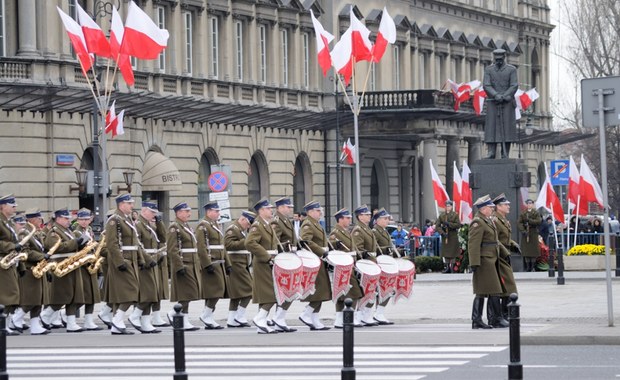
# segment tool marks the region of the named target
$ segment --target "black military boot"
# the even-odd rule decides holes
[[[488,155],[484,158],[489,159],[494,159],[496,154],[496,143],[487,143]]]
[[[472,309],[472,329],[491,329],[492,327],[484,323],[482,319],[482,315],[484,303],[484,297],[477,297],[477,295],[474,299]]]
[[[501,311],[500,300],[500,296],[491,296],[488,300],[488,304],[490,305],[490,309],[492,309],[492,320],[489,315],[489,324],[494,328],[505,328],[510,326],[507,320],[503,318]],[[489,309],[487,308],[487,314]]]

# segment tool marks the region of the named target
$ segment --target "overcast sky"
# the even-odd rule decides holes
[[[560,1],[564,4],[566,0],[548,0],[548,4],[551,9],[551,23],[556,26],[551,35],[550,65],[549,70],[550,74],[551,102],[557,107],[563,105],[559,94],[574,94],[574,87],[579,81],[572,76],[569,66],[565,61],[558,57],[558,55],[566,55],[566,47],[570,37],[568,28],[562,24],[565,20],[566,16],[560,11]],[[556,111],[554,106],[551,111]],[[554,124],[557,124],[557,120],[554,120]]]

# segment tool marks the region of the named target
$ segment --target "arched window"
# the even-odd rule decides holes
[[[251,159],[248,174],[248,208],[252,208],[260,199],[269,195],[269,191],[268,174],[266,160],[262,152],[256,152]]]
[[[531,62],[531,79],[530,88],[538,87],[538,77],[540,73],[541,68],[540,66],[538,53],[536,48],[532,51]],[[538,112],[538,105],[541,102],[534,102],[532,106],[534,112]],[[536,90],[540,92],[540,89]]]
[[[198,178],[198,211],[200,219],[204,216],[204,212],[202,206],[209,201],[209,196],[210,190],[208,186],[208,178],[211,174],[211,166],[219,164],[219,161],[216,153],[212,148],[208,148],[201,156]]]
[[[304,205],[312,199],[313,195],[312,190],[311,175],[310,162],[308,156],[302,151],[298,156],[295,162],[293,182],[294,194],[293,200],[295,208],[295,211],[301,211]]]

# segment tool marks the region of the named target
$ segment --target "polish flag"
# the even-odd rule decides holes
[[[117,63],[117,65],[127,85],[132,86],[135,82],[132,65],[131,64],[129,55],[120,53],[124,34],[124,27],[120,16],[115,7],[113,7],[111,24],[110,45],[111,55]]]
[[[342,75],[346,86],[349,84],[353,71],[352,46],[352,40],[351,36],[353,28],[349,27],[334,46],[331,52],[331,58],[334,66],[338,74]]]
[[[58,6],[57,8],[60,16],[81,66],[84,76],[87,76],[86,72],[92,67],[93,63],[92,56],[89,54],[84,36],[83,31],[79,24],[68,15],[62,11]]]
[[[461,194],[460,215],[462,223],[469,223],[473,218],[473,198],[471,189],[469,184],[470,182],[469,178],[471,173],[470,169],[468,166],[467,161],[464,160],[463,162],[461,179],[462,178]]]
[[[326,76],[327,72],[330,68],[332,64],[329,48],[329,44],[334,38],[334,36],[328,32],[324,30],[323,26],[320,23],[316,18],[311,9],[311,17],[314,28],[316,38],[316,42],[318,57],[318,62],[323,71],[324,76]]]
[[[374,45],[372,49],[372,62],[379,62],[384,54],[386,50],[388,43],[393,44],[396,40],[396,27],[394,21],[387,11],[387,7],[384,7],[380,24],[376,40]]]
[[[445,202],[450,199],[445,189],[440,180],[438,175],[433,167],[432,160],[429,159],[433,187],[434,197],[436,202],[439,207],[445,208]]]
[[[533,88],[529,90],[520,94],[519,98],[522,110],[526,110],[535,100],[539,98],[539,95],[535,88]]]
[[[457,83],[450,79],[447,79],[447,83],[450,88],[451,93],[453,94],[454,100],[454,110],[457,112],[460,106],[460,102],[458,99],[459,88],[461,84]]]
[[[353,6],[350,7],[350,27],[352,30],[351,37],[352,51],[352,55],[356,62],[364,60],[368,61],[372,61],[372,51],[373,47],[369,38],[370,30],[354,15]]]
[[[535,204],[537,208],[543,207],[549,211],[552,212],[554,219],[563,223],[565,222],[564,216],[564,212],[560,201],[552,186],[550,180],[550,178],[547,174],[538,197]]]
[[[476,89],[480,87],[482,83],[478,80],[474,80],[469,82],[463,83],[461,83],[458,88],[457,95],[458,100],[462,103],[466,101],[470,98],[471,91]]]
[[[584,199],[580,199],[580,175],[576,164],[572,156],[570,156],[569,165],[569,172],[568,195],[567,194],[569,209],[573,210],[572,214],[581,215],[588,215],[588,203]],[[577,205],[579,205],[579,210],[577,210]]]
[[[81,7],[78,2],[75,2],[77,8],[77,12],[79,23],[81,26],[85,40],[86,45],[89,52],[100,56],[108,58],[111,56],[110,51],[110,45],[103,31]]]
[[[582,153],[581,160],[581,167],[579,184],[581,199],[582,202],[596,202],[599,206],[604,207],[602,191],[594,175],[587,164]]]
[[[105,133],[112,133],[112,137],[119,135],[123,135],[124,133],[123,121],[124,115],[124,109],[116,116],[115,109],[115,100],[107,113],[105,120],[106,122]]]
[[[346,139],[348,140],[343,144],[342,151],[340,159],[342,162],[345,158],[349,165],[354,165],[355,163],[355,155],[356,149],[354,145],[350,142],[350,139]]]
[[[474,91],[473,104],[473,105],[476,115],[481,115],[484,105],[485,100],[487,96],[486,92],[481,88],[479,88]]]
[[[159,29],[157,25],[151,20],[147,14],[143,11],[132,1],[129,2],[129,8],[125,25],[125,32],[121,47],[121,53],[136,57],[142,59],[156,59],[162,51],[166,48],[169,35],[168,31],[164,29]]]
[[[461,208],[460,206],[462,195],[461,196],[463,182],[459,171],[455,161],[453,163],[453,199],[455,207],[455,211],[458,213]]]

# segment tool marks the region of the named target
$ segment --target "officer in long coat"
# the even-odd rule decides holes
[[[245,249],[245,241],[249,228],[255,222],[256,214],[250,211],[243,211],[240,217],[227,228],[224,239],[224,244],[230,260],[232,267],[229,277],[229,285],[228,290],[230,299],[229,306],[229,313],[227,323],[227,327],[250,327],[245,314],[247,307],[252,298],[252,277],[250,269],[251,259],[250,252]]]
[[[252,256],[253,278],[253,293],[252,297],[253,303],[258,304],[259,308],[257,315],[253,318],[253,322],[256,327],[259,334],[272,333],[276,333],[276,331],[267,325],[267,317],[269,312],[276,302],[272,270],[273,262],[273,258],[277,253],[277,249],[278,239],[275,231],[270,223],[273,217],[272,211],[273,207],[267,199],[262,199],[253,206],[258,214],[255,221],[252,225],[245,241],[245,246]]]
[[[191,209],[186,202],[181,202],[173,207],[175,213],[176,219],[170,224],[168,233],[166,237],[168,257],[170,261],[171,283],[170,301],[180,303],[182,307],[183,319],[183,328],[187,331],[192,331],[199,330],[199,327],[193,326],[188,320],[189,302],[200,299],[201,295],[201,272],[200,259],[198,256],[197,239],[193,229],[189,226],[188,221],[191,216]],[[171,325],[175,311],[170,310],[167,315]]]
[[[455,260],[459,254],[459,250],[458,231],[461,226],[459,216],[453,209],[453,201],[446,201],[445,206],[445,211],[440,214],[436,222],[435,229],[441,236],[441,248],[440,255],[445,259],[446,267],[443,273],[452,273]]]
[[[542,216],[535,208],[534,200],[528,199],[526,201],[527,209],[519,215],[518,222],[518,228],[521,233],[521,239],[520,243],[523,257],[525,261],[525,271],[535,271],[535,265],[536,259],[540,256],[540,252],[538,228],[542,222]]]
[[[511,251],[520,252],[520,247],[515,241],[511,239],[511,234],[512,228],[507,216],[510,211],[510,203],[504,194],[501,194],[492,201],[496,204],[495,217],[495,223],[498,233],[498,239],[500,243],[499,268],[500,275],[506,292],[502,294],[500,299],[501,309],[501,318],[508,320],[508,306],[510,293],[518,293],[510,260],[510,255]],[[494,327],[502,327],[498,318],[490,318],[489,324]],[[492,315],[497,307],[497,304],[492,310]],[[489,309],[487,304],[487,317],[489,314]]]
[[[136,221],[136,227],[139,239],[143,248],[144,264],[140,269],[139,300],[128,320],[134,328],[143,333],[159,333],[162,331],[153,326],[152,321],[151,312],[154,306],[159,304],[159,288],[165,284],[159,284],[160,278],[160,272],[157,265],[165,260],[166,257],[161,247],[162,240],[165,242],[165,228],[162,221],[157,222],[156,218],[159,214],[157,204],[149,200],[142,201],[141,213]],[[167,280],[165,286],[168,286]]]
[[[19,243],[17,234],[13,223],[10,219],[16,212],[17,203],[13,195],[7,195],[0,198],[0,260],[13,251],[20,252],[23,248]],[[14,312],[20,303],[20,292],[18,270],[14,265],[6,269],[0,268],[0,304],[5,305],[5,313],[10,314]],[[7,325],[7,335],[18,335],[18,332],[11,330]]]
[[[387,231],[386,228],[389,223],[391,216],[384,208],[380,208],[373,216],[374,223],[373,232],[376,238],[378,247],[377,254],[387,255],[394,257],[399,257],[399,253],[394,246],[390,235]],[[391,297],[389,295],[384,301],[377,303],[377,308],[373,319],[381,325],[390,325],[394,323],[390,321],[384,316],[385,309]]]
[[[482,318],[485,297],[498,296],[505,292],[501,282],[499,271],[499,244],[497,232],[492,216],[495,206],[489,196],[485,195],[477,200],[474,205],[479,209],[470,225],[469,231],[468,250],[470,268],[473,273],[473,292],[475,295],[472,308],[472,328],[477,329],[482,328],[487,329],[492,327],[483,322]]]
[[[487,110],[485,122],[485,136],[484,140],[487,145],[489,152],[487,158],[491,159],[495,157],[497,143],[505,142],[502,147],[501,158],[508,158],[511,142],[517,141],[516,120],[515,112],[516,104],[514,96],[518,88],[517,70],[514,66],[506,63],[506,52],[502,49],[497,49],[492,52],[495,63],[485,68],[484,72],[483,85],[485,91],[487,95]]]
[[[371,260],[376,263],[376,252],[378,248],[376,237],[369,225],[372,215],[370,210],[367,205],[362,205],[353,210],[356,217],[356,224],[351,231],[353,248],[357,252],[358,258]],[[358,305],[358,310],[355,317],[365,326],[375,326],[379,323],[373,320],[373,306],[375,301],[374,297],[365,305]]]
[[[110,329],[112,328],[113,308],[113,304],[109,302],[109,285],[108,272],[109,262],[108,255],[107,244],[104,240],[100,255],[104,258],[100,270],[101,279],[98,279],[100,283],[100,293],[103,303],[97,317]],[[105,225],[110,218],[116,213],[116,209],[109,209],[106,213]],[[102,232],[101,237],[100,244],[102,244],[101,240],[103,240],[105,236],[105,228]]]
[[[232,269],[231,263],[224,246],[224,235],[218,223],[220,215],[220,209],[217,202],[208,202],[203,207],[205,211],[205,217],[198,225],[196,232],[197,244],[202,270],[202,297],[205,301],[205,306],[199,319],[204,323],[206,329],[222,329],[223,327],[213,319],[213,313],[219,299],[228,297],[227,290],[227,275],[231,273]]]
[[[348,209],[344,208],[335,213],[336,224],[330,234],[329,239],[330,243],[335,247],[346,252],[354,252],[354,262],[357,257],[356,251],[352,251],[353,244],[349,228],[352,221],[352,215]],[[360,285],[355,273],[352,273],[350,280],[350,288],[346,295],[340,297],[336,303],[336,315],[334,325],[335,328],[343,328],[343,321],[344,299],[351,298],[353,302],[352,306],[355,310],[358,301],[363,295]],[[361,327],[361,323],[358,318],[357,322],[354,319],[354,325]]]
[[[300,238],[309,249],[321,259],[324,259],[329,251],[327,234],[319,222],[322,213],[320,204],[316,201],[311,201],[303,207],[308,216],[303,222],[301,227]],[[328,330],[329,328],[321,323],[319,316],[322,302],[331,300],[331,286],[329,277],[325,265],[321,265],[316,280],[316,289],[315,293],[302,300],[310,303],[298,318],[312,330]]]

